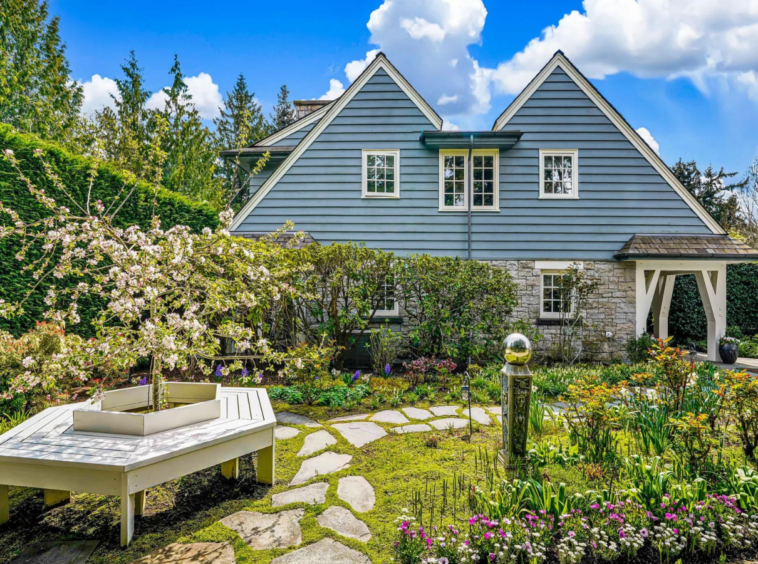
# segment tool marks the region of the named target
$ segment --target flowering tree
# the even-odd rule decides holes
[[[129,194],[127,185],[122,192],[127,195],[107,206],[93,197],[91,186],[84,203],[72,198],[40,150],[34,156],[41,159],[48,178],[69,198],[66,206],[58,203],[35,186],[21,170],[12,151],[6,150],[3,158],[8,159],[31,193],[49,211],[49,216],[28,223],[2,201],[0,210],[11,222],[0,227],[0,240],[17,235],[24,243],[17,257],[39,282],[46,279],[78,279],[78,284],[53,285],[46,295],[47,317],[60,326],[78,323],[77,306],[84,295],[96,295],[106,304],[94,322],[97,338],[77,350],[82,366],[91,371],[103,366],[121,370],[131,368],[140,357],[150,357],[154,406],[160,409],[163,370],[177,368],[186,369],[193,358],[205,375],[211,372],[214,357],[219,356],[222,336],[233,340],[240,354],[222,373],[241,368],[241,360],[273,361],[279,358],[267,341],[258,337],[255,328],[268,308],[283,297],[294,297],[295,290],[284,281],[294,275],[281,248],[269,238],[253,241],[232,237],[228,230],[234,213],[228,208],[221,212],[219,229],[193,233],[185,225],[163,229],[157,216],[148,230],[135,226],[120,228],[113,221]],[[17,304],[0,303],[0,315],[13,315],[23,309],[23,298]],[[161,154],[157,152],[151,168],[160,170]],[[93,166],[91,179],[98,170]]]

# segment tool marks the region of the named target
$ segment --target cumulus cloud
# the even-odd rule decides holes
[[[621,72],[627,72],[641,78],[664,78],[689,77],[702,91],[707,91],[709,81],[722,78],[734,79],[758,65],[758,2],[753,0],[596,0],[583,0],[583,12],[573,11],[561,18],[559,22],[544,29],[539,37],[532,39],[523,50],[508,61],[501,63],[491,76],[498,92],[513,94],[520,91],[558,49],[562,50],[589,78],[599,79]]]
[[[343,94],[345,90],[343,83],[336,79],[330,79],[330,88],[325,94],[320,97],[320,100],[334,100]]]
[[[211,75],[201,72],[196,76],[184,78],[185,83],[192,98],[192,102],[197,109],[199,114],[202,119],[211,119],[219,116],[219,107],[223,107],[223,98],[220,92],[218,85],[213,82]],[[163,109],[166,103],[167,95],[163,90],[159,90],[152,95],[148,100],[146,105],[150,109]]]
[[[656,154],[659,154],[659,143],[655,139],[648,129],[644,127],[639,127],[636,131],[645,142],[654,150]]]
[[[373,60],[380,51],[378,48],[367,52],[365,58],[363,59],[353,61],[347,64],[345,68],[345,73],[348,79],[351,83],[358,77]]]
[[[82,108],[83,113],[89,116],[106,106],[114,107],[114,103],[111,94],[117,95],[117,87],[116,82],[112,79],[95,74],[87,81],[81,82],[84,98]]]

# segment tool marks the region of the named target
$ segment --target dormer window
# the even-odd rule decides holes
[[[578,199],[578,150],[540,150],[540,198],[571,199]]]
[[[400,193],[399,170],[400,150],[364,150],[362,157],[362,197],[367,198],[399,198]]]

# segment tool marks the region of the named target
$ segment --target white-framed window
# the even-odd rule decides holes
[[[439,157],[439,211],[468,211],[469,201],[468,150],[440,150]],[[498,149],[488,150],[480,149],[473,151],[472,160],[473,188],[472,211],[499,211],[499,153]]]
[[[578,172],[578,150],[574,149],[548,150],[543,148],[539,152],[540,166],[540,191],[539,198],[551,198],[574,199],[578,198],[579,183]]]
[[[540,318],[558,319],[562,312],[572,314],[574,307],[573,300],[569,300],[567,305],[564,295],[562,297],[561,284],[562,277],[565,276],[565,271],[557,270],[543,270],[541,273],[541,295]]]
[[[373,319],[390,316],[399,316],[399,305],[396,298],[395,279],[391,273],[386,279],[380,291],[381,295],[381,300],[376,312]]]
[[[362,198],[400,198],[400,150],[388,150],[382,149],[380,150],[362,150]]]

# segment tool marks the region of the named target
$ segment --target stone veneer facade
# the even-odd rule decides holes
[[[584,316],[586,321],[584,332],[584,360],[612,360],[626,357],[626,345],[629,338],[635,336],[636,326],[636,291],[635,262],[583,261],[583,268],[591,275],[597,278],[599,285],[597,293],[588,300]],[[541,290],[540,270],[535,268],[535,261],[491,261],[490,264],[506,269],[517,283],[519,304],[513,313],[515,318],[524,320],[535,326],[538,322],[540,310]],[[547,351],[560,329],[558,325],[537,325],[537,329],[545,336],[539,347],[539,351]],[[610,332],[613,336],[607,339],[606,332]]]

